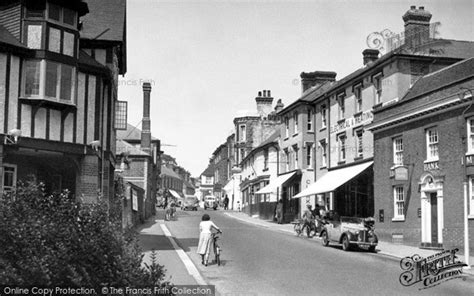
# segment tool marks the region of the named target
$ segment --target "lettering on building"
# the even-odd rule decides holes
[[[343,121],[333,125],[330,128],[330,134],[335,133],[349,129],[356,126],[372,122],[373,118],[373,114],[372,111],[366,111],[356,116],[351,117]]]

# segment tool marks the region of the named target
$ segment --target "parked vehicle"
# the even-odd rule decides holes
[[[197,209],[199,205],[199,201],[197,197],[190,195],[186,195],[188,196],[185,196],[183,204],[181,205],[181,209],[184,210],[190,210],[197,211]]]
[[[374,232],[374,218],[344,217],[340,217],[337,213],[330,211],[323,220],[324,225],[321,231],[322,242],[324,246],[328,246],[332,242],[342,244],[343,250],[348,251],[351,247],[356,246],[369,251],[374,252],[379,240]]]
[[[218,205],[217,202],[217,198],[215,196],[209,195],[204,197],[204,209],[206,210],[208,208],[214,208],[212,209],[216,210]]]

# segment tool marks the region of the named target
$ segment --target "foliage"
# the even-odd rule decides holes
[[[132,230],[123,231],[117,224],[118,219],[109,219],[109,203],[100,199],[98,203],[88,204],[78,202],[66,191],[60,194],[45,195],[44,186],[30,183],[18,185],[16,192],[5,195],[0,203],[0,285],[26,285],[86,287],[98,287],[103,285],[120,286],[132,286],[169,285],[169,283],[162,283],[165,270],[156,261],[156,254],[151,265],[142,265],[143,256],[139,247],[137,234]]]

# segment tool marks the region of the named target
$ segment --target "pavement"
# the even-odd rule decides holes
[[[392,243],[383,241],[379,241],[376,250],[377,254],[399,260],[403,258],[417,254],[425,258],[429,256],[434,255],[440,252],[439,250],[422,249],[417,247],[406,245]],[[276,231],[287,233],[295,234],[292,224],[279,224],[270,220],[264,220],[252,217],[242,212],[230,211],[225,213],[230,217],[249,223]],[[470,269],[465,268],[464,273],[474,276],[474,256],[470,256],[469,261],[471,265]],[[458,259],[464,262],[464,257],[462,254],[458,254]],[[314,240],[320,241],[320,238],[315,236]]]
[[[207,285],[207,283],[184,250],[178,245],[166,226],[164,222],[164,215],[163,211],[158,211],[157,215],[153,216],[144,224],[138,228],[139,236],[139,242],[144,254],[143,263],[149,264],[152,262],[151,255],[154,250],[156,253],[158,264],[163,265],[166,269],[164,281],[168,281],[175,285]]]

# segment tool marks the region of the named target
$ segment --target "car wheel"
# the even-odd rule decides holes
[[[348,236],[346,235],[344,235],[342,239],[342,247],[344,251],[348,251],[350,249],[350,245]]]
[[[322,242],[323,246],[328,246],[329,244],[329,240],[328,235],[326,231],[324,231],[321,236],[322,236]]]
[[[368,249],[368,251],[374,253],[376,249],[376,246],[370,246]]]

